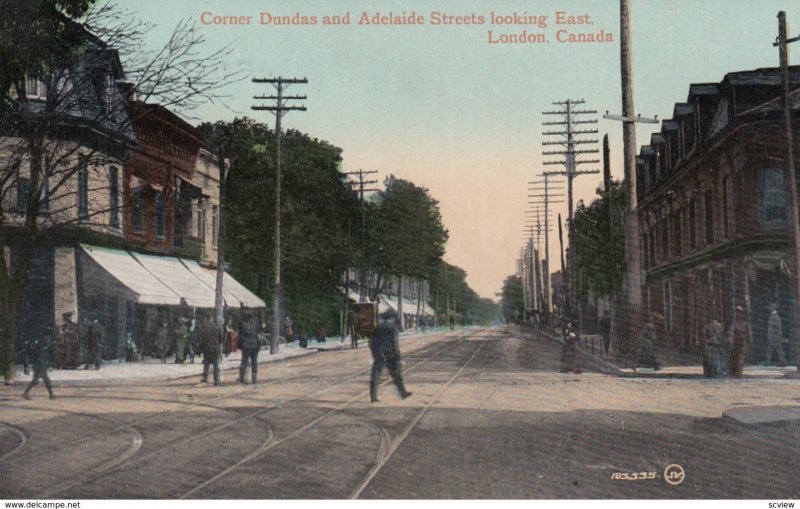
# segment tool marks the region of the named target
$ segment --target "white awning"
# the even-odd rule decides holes
[[[113,277],[130,290],[137,296],[137,302],[142,304],[165,305],[180,305],[180,295],[153,276],[127,252],[119,250],[85,245],[81,245],[82,249],[99,265]]]
[[[226,271],[223,278],[223,298],[227,306],[238,307],[242,304],[249,308],[257,308],[266,306],[265,302],[250,291],[229,274]],[[195,260],[179,259],[192,274],[213,290],[216,288],[216,270],[202,267]]]
[[[184,298],[190,306],[213,309],[215,302],[216,271],[202,267],[195,261],[166,256],[149,255],[87,245],[81,245],[82,249],[105,271],[134,294],[137,302],[141,304],[158,305],[180,305],[180,299]],[[250,308],[265,307],[265,303],[231,276],[225,272],[223,283],[223,299],[228,306],[238,307],[242,304]]]
[[[391,309],[397,311],[398,305],[398,300],[396,296],[389,296],[381,294],[379,297],[379,312],[382,312],[387,309]],[[407,298],[403,297],[403,314],[411,315],[416,314],[417,308],[417,300]],[[434,311],[432,307],[427,304],[428,303],[422,302],[422,311],[423,315],[433,315]],[[385,309],[380,308],[381,303]]]
[[[130,254],[153,276],[186,300],[189,306],[204,308],[213,308],[215,304],[214,290],[193,275],[179,259],[167,256],[159,256],[137,253]]]

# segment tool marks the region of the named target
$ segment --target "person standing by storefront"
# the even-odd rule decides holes
[[[74,313],[70,311],[62,314],[62,323],[60,331],[60,339],[57,351],[57,367],[64,369],[74,369],[79,367],[80,363],[80,344],[79,325],[72,320]]]
[[[95,370],[99,370],[101,362],[101,336],[98,327],[98,323],[97,319],[92,319],[87,326],[87,357],[85,361],[84,369],[89,369],[91,363],[95,366]]]
[[[258,335],[259,331],[259,322],[257,317],[253,311],[247,309],[243,306],[241,311],[242,315],[242,323],[239,335],[240,348],[242,352],[240,367],[240,371],[238,381],[243,384],[245,383],[245,375],[249,363],[251,369],[251,380],[253,384],[257,383],[258,354],[261,346]]]
[[[770,305],[770,315],[768,321],[768,346],[766,356],[764,362],[767,365],[772,365],[772,358],[774,353],[777,353],[779,362],[778,366],[786,366],[786,360],[782,345],[784,341],[781,318],[778,312],[777,305],[774,303]]]
[[[213,375],[214,385],[220,385],[220,368],[219,364],[220,348],[220,334],[217,326],[214,322],[212,313],[208,313],[205,317],[198,315],[199,322],[196,326],[199,340],[199,349],[203,356],[203,372],[201,380],[202,383],[207,383],[209,367],[213,369]]]

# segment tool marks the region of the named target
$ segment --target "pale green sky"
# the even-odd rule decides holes
[[[378,170],[380,179],[391,173],[429,188],[439,203],[450,234],[446,258],[467,270],[469,283],[481,296],[494,297],[506,275],[513,273],[525,226],[527,183],[543,171],[541,111],[552,109],[551,101],[585,98],[587,107],[599,111],[599,136],[610,134],[613,175],[621,177],[621,125],[601,118],[604,111],[620,112],[619,41],[619,2],[615,0],[492,0],[362,1],[139,0],[117,2],[160,26],[151,37],[161,43],[180,18],[200,19],[204,12],[228,16],[253,16],[253,25],[207,26],[203,29],[210,49],[233,41],[237,51],[230,68],[243,67],[251,76],[306,76],[310,83],[289,91],[307,95],[308,112],[288,114],[283,123],[342,147],[345,170]],[[636,112],[669,119],[675,102],[685,101],[690,82],[719,82],[727,72],[778,65],[778,53],[771,45],[777,35],[777,11],[786,9],[790,36],[800,31],[800,3],[788,0],[633,0],[633,47]],[[247,115],[273,124],[272,116],[250,110],[251,96],[272,91],[245,80],[229,88],[231,111],[210,104],[196,114],[209,121]],[[572,27],[575,32],[611,32],[614,42],[599,44],[557,43],[557,31],[565,27],[555,25],[556,11],[590,16],[593,26]],[[426,19],[422,26],[364,26],[356,23],[363,13],[417,13]],[[488,44],[488,30],[498,39],[500,33],[543,32],[550,44]],[[547,29],[531,25],[501,26],[489,24],[491,14],[548,16]],[[318,17],[316,26],[259,25],[260,12],[283,16],[302,15]],[[484,16],[484,25],[432,26],[433,13]],[[584,176],[576,179],[576,199],[591,200],[603,176]],[[351,13],[351,26],[322,26],[322,16]],[[551,264],[556,268],[558,247],[556,234],[551,235]],[[638,143],[648,142],[652,126],[638,128]],[[566,204],[556,208],[566,217]]]

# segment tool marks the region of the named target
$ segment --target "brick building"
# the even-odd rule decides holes
[[[676,104],[671,119],[663,121],[661,131],[651,136],[650,144],[642,147],[637,162],[639,212],[645,276],[644,299],[648,318],[658,326],[663,343],[685,350],[703,350],[704,326],[715,319],[728,331],[734,319],[735,306],[742,306],[749,318],[751,343],[748,363],[764,362],[767,344],[766,332],[770,304],[777,303],[786,337],[793,337],[792,311],[797,302],[795,294],[796,273],[789,210],[788,175],[784,167],[785,139],[781,114],[781,76],[778,68],[728,73],[720,83],[691,84],[686,102]],[[800,89],[791,93],[796,148],[799,137]],[[791,87],[800,86],[800,66],[790,68]],[[784,345],[788,360],[796,358],[793,344]]]
[[[35,218],[37,226],[36,246],[18,311],[16,347],[21,350],[23,340],[57,330],[63,313],[72,312],[84,331],[91,320],[104,337],[103,355],[107,360],[124,356],[124,340],[128,332],[147,353],[159,321],[173,321],[183,298],[194,309],[211,309],[214,305],[215,276],[212,265],[216,262],[219,201],[219,165],[197,130],[163,107],[136,102],[130,86],[120,81],[124,75],[116,51],[87,34],[86,49],[79,61],[64,69],[53,69],[44,77],[27,80],[27,96],[18,97],[22,119],[32,125],[48,122],[56,127],[42,137],[38,154],[33,154],[19,122],[4,124],[0,137],[0,221],[2,251],[13,272],[19,268],[23,244],[18,240],[28,218]],[[223,295],[227,306],[264,307],[264,302],[226,274]]]

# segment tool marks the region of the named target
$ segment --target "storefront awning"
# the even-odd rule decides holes
[[[93,246],[81,245],[83,251],[104,270],[138,297],[137,302],[142,304],[163,305],[180,305],[180,295],[175,292],[151,274],[125,251]]]
[[[223,278],[223,299],[228,307],[238,307],[243,304],[249,308],[266,307],[265,302],[251,292],[226,272]],[[181,263],[197,278],[207,286],[213,290],[216,286],[216,271],[212,269],[202,267],[195,260],[180,259]]]
[[[178,258],[137,253],[131,253],[134,259],[154,277],[185,299],[189,306],[204,308],[213,308],[215,304],[214,290],[206,285],[191,273],[181,262]]]
[[[131,293],[139,304],[158,305],[179,305],[182,297],[191,306],[203,308],[213,308],[215,303],[216,272],[202,267],[195,261],[172,257],[133,253],[121,250],[85,245],[81,245],[84,252],[103,270]],[[265,307],[265,303],[226,272],[223,282],[223,298],[228,306],[239,306],[243,304],[250,308]]]

